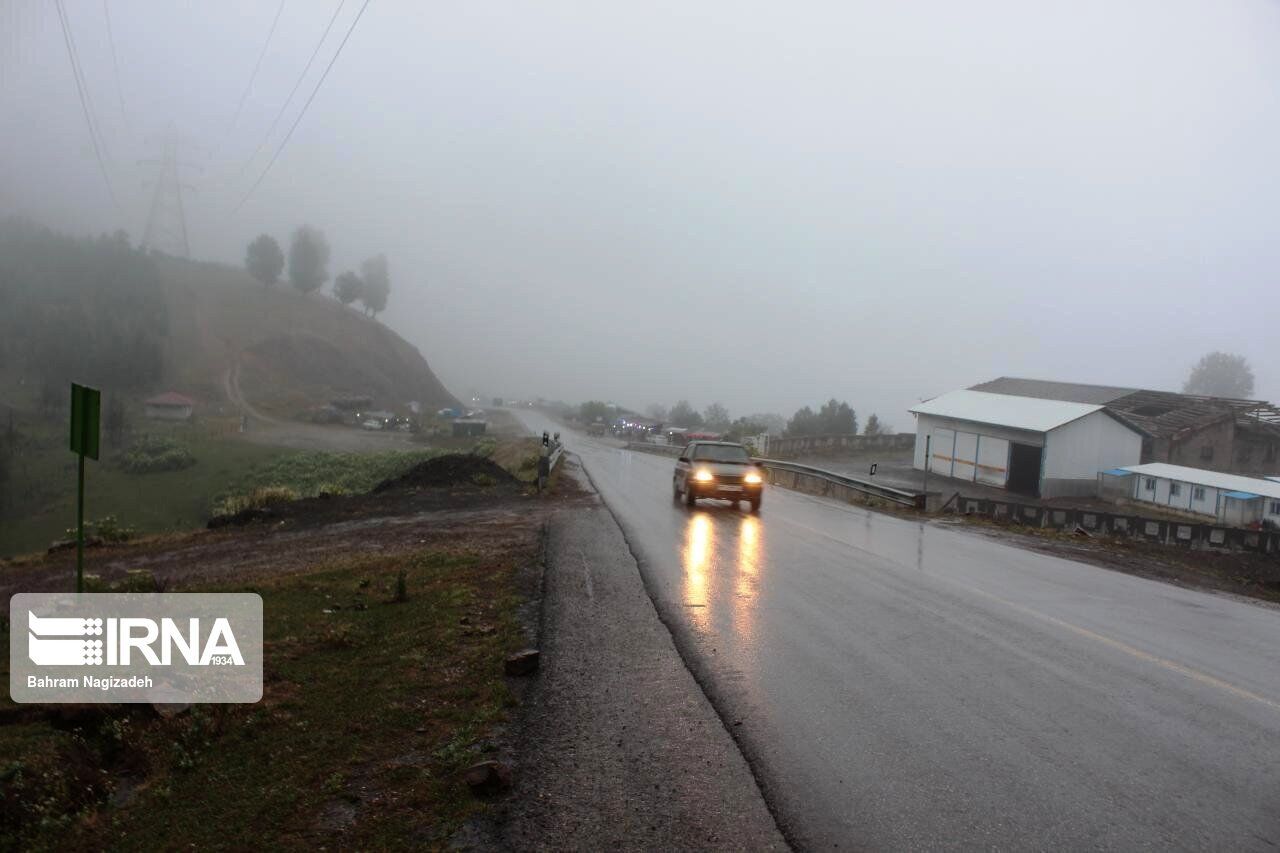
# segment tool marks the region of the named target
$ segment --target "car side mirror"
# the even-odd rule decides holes
[[[688,462],[689,460],[684,456],[680,456],[677,461],[680,462]]]

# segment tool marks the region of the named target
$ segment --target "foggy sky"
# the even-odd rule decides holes
[[[113,210],[97,170],[53,5],[42,0],[0,0],[0,209],[80,234],[124,228],[140,239],[149,199],[148,138],[172,123],[194,140],[187,204],[193,256],[241,264],[247,242],[264,230],[282,241],[303,221],[325,230],[334,249],[331,276],[385,251],[394,281],[386,322],[418,346],[451,391],[629,403],[722,402],[734,413],[793,409],[834,395],[905,430],[913,401],[1004,374],[1178,390],[1194,360],[1212,348],[1243,353],[1255,368],[1258,397],[1280,398],[1276,348],[1280,110],[1280,5],[1262,0],[1212,2],[718,3],[426,3],[374,0],[275,168],[238,214],[232,212],[296,114],[361,3],[349,0],[299,97],[259,159],[242,171],[321,34],[337,1],[287,0],[275,37],[235,128],[230,122],[276,11],[276,2],[110,2],[126,114],[121,114],[100,1],[66,0],[123,212]]]

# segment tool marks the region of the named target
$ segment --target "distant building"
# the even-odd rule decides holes
[[[1163,463],[1150,463],[1108,470],[1102,473],[1102,478],[1119,484],[1119,493],[1137,502],[1151,504],[1170,510],[1212,517],[1221,524],[1242,527],[1258,526],[1265,522],[1280,526],[1280,482],[1273,478],[1255,478]]]
[[[913,467],[930,473],[1043,498],[1096,494],[1099,471],[1140,462],[1144,434],[1097,403],[1082,403],[960,389],[922,403],[910,409],[917,419]]]
[[[195,404],[194,400],[184,395],[171,391],[155,396],[144,401],[146,417],[170,420],[187,420],[191,418]]]
[[[483,420],[459,418],[452,421],[452,435],[455,437],[467,437],[480,436],[485,434],[487,426],[487,422]]]
[[[1144,434],[1141,463],[1159,462],[1244,475],[1269,475],[1280,471],[1280,409],[1264,401],[1221,398],[1119,387],[1003,377],[971,387],[973,391],[1100,405]]]

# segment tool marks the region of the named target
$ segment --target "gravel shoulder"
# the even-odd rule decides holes
[[[782,850],[787,848],[744,758],[685,665],[645,591],[638,567],[614,518],[597,498],[590,505],[554,515],[548,532],[542,625],[542,672],[528,695],[519,738],[517,791],[503,820],[504,845],[517,850],[616,849]]]

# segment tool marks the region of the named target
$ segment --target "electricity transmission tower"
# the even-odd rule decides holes
[[[181,181],[180,166],[201,171],[198,165],[178,160],[178,148],[189,143],[171,128],[163,134],[150,140],[159,142],[162,152],[159,158],[138,161],[139,165],[159,167],[154,186],[154,190],[141,245],[145,249],[154,249],[168,254],[186,258],[191,256],[182,194],[184,190],[194,191],[194,187]]]

